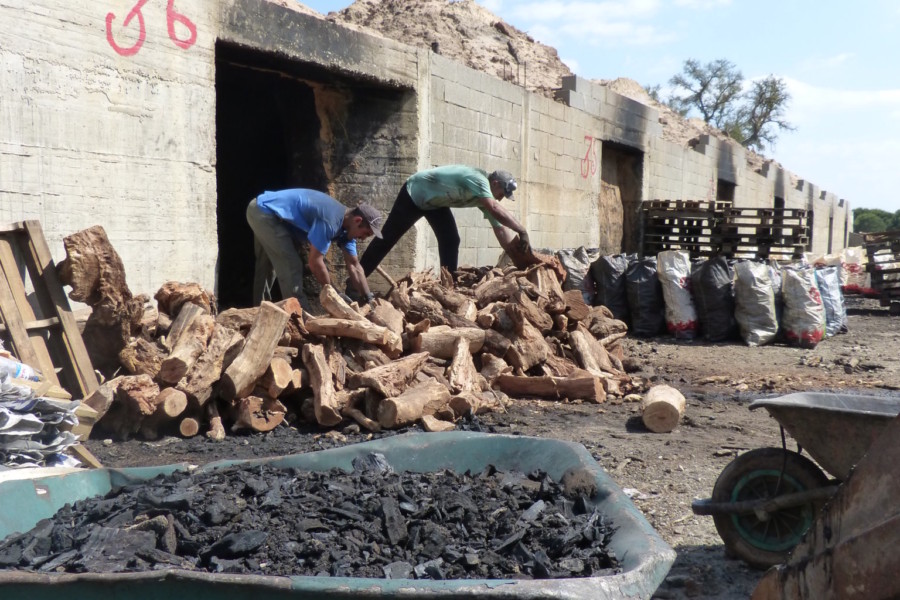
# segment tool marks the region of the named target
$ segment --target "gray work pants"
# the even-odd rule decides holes
[[[271,300],[270,291],[276,277],[284,298],[292,296],[296,297],[304,309],[308,309],[309,303],[303,289],[303,278],[304,266],[290,227],[279,217],[260,209],[255,198],[250,201],[246,211],[247,221],[254,233],[255,268],[253,287],[253,302],[258,305],[262,300]]]

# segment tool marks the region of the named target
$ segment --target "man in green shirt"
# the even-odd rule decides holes
[[[457,269],[460,238],[451,208],[477,207],[490,223],[501,247],[507,249],[518,234],[520,243],[526,251],[530,242],[526,230],[509,211],[500,205],[499,200],[512,197],[517,185],[512,175],[500,169],[489,174],[483,170],[461,165],[449,165],[421,171],[408,178],[402,187],[382,228],[382,239],[373,239],[359,261],[367,277],[374,270],[402,236],[422,217],[426,219],[437,237],[440,264],[452,273]]]

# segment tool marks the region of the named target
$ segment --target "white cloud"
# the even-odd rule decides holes
[[[727,6],[731,4],[731,0],[675,0],[675,5],[679,7],[697,10],[703,10],[716,8],[722,6]]]

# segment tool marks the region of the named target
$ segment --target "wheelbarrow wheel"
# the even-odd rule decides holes
[[[738,457],[723,469],[714,486],[712,502],[733,502],[769,499],[780,495],[810,490],[829,484],[828,477],[813,462],[798,453],[777,448],[763,448],[750,451]],[[798,506],[782,509],[768,514],[761,518],[755,513],[713,515],[715,526],[729,554],[737,557],[754,567],[764,569],[784,561],[813,523],[818,506],[812,502]]]

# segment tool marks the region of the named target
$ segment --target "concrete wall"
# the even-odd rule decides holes
[[[152,294],[167,280],[195,281],[215,286],[220,242],[217,232],[217,205],[225,191],[217,189],[216,91],[215,87],[217,43],[248,49],[297,67],[292,75],[313,89],[322,167],[329,192],[348,203],[363,197],[388,210],[403,180],[416,170],[453,162],[514,172],[520,183],[515,202],[503,201],[530,231],[536,247],[616,247],[622,242],[623,204],[657,198],[714,199],[718,180],[735,183],[735,206],[768,207],[778,195],[788,207],[814,210],[813,252],[841,249],[850,205],[772,164],[759,173],[748,170],[742,148],[707,138],[687,149],[662,139],[657,111],[580,78],[569,78],[556,101],[476,71],[431,52],[351,30],[261,0],[187,1],[167,15],[166,3],[137,5],[130,0],[113,0],[109,3],[0,0],[0,223],[40,218],[56,260],[63,259],[62,237],[95,224],[102,225],[122,257],[132,292]],[[462,239],[460,264],[487,264],[499,257],[500,248],[479,210],[455,211]],[[423,221],[384,262],[391,272],[438,265],[434,236]],[[628,197],[619,197],[618,183],[602,180],[603,171],[629,170]]]

